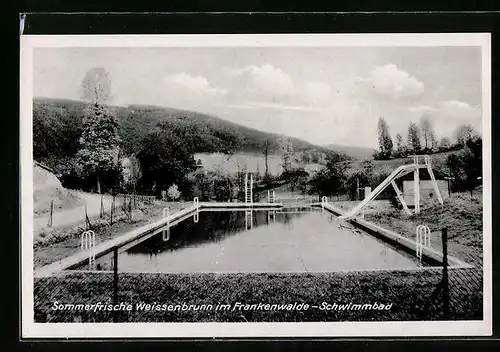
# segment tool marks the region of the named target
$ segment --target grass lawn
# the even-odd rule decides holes
[[[256,322],[333,321],[435,320],[442,318],[441,298],[431,297],[441,277],[440,270],[426,270],[424,271],[324,273],[304,274],[271,274],[267,273],[239,274],[119,274],[119,295],[118,302],[129,303],[134,306],[133,312],[119,312],[119,321],[136,322]],[[63,276],[37,279],[35,283],[35,320],[41,322],[96,321],[112,321],[112,313],[104,311],[91,312],[52,310],[54,302],[65,304],[94,304],[98,302],[109,304],[113,302],[112,273],[70,273]],[[209,310],[163,311],[159,310],[145,311],[136,309],[135,305],[142,302],[151,304],[208,305],[227,304],[231,306],[230,310]],[[475,299],[462,301],[452,307],[453,319],[481,319],[481,296]],[[245,304],[281,304],[306,303],[311,307],[306,310],[286,310],[276,311],[232,309],[237,302]],[[324,302],[331,304],[393,304],[388,310],[351,309],[347,310],[322,310],[311,306],[321,307]]]
[[[483,249],[482,198],[480,194],[471,195],[467,193],[460,194],[453,194],[451,198],[445,200],[443,205],[438,204],[422,209],[420,214],[408,216],[401,211],[385,207],[379,210],[375,209],[366,212],[365,219],[394,231],[406,237],[415,239],[416,227],[421,224],[428,226],[431,231],[431,244],[433,248],[441,251],[442,247],[441,236],[441,228],[448,228],[448,247],[449,253],[471,264],[482,266]]]

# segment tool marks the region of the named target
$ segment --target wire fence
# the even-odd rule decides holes
[[[125,273],[120,271],[119,252],[118,248],[107,254],[105,259],[91,265],[84,265],[76,270],[67,270],[51,277],[35,278],[34,287],[35,322],[137,322],[256,321],[361,321],[478,320],[483,318],[483,280],[482,259],[477,251],[461,252],[450,238],[454,235],[443,228],[440,237],[442,255],[442,264],[431,266],[425,263],[415,270],[388,271],[283,275],[275,274],[270,276],[264,273],[219,275],[215,273],[197,274]],[[183,310],[183,306],[199,307],[205,305],[233,304],[238,300],[256,303],[295,300],[310,301],[343,301],[362,300],[369,302],[384,300],[393,304],[391,311],[377,311],[321,312],[317,311],[303,312],[245,313],[241,316],[238,312],[196,309]],[[141,309],[137,304],[150,304],[152,309]],[[164,303],[173,304],[173,309],[165,308]],[[455,257],[464,263],[457,266]]]

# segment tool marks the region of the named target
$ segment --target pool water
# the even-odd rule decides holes
[[[396,250],[388,244],[364,232],[344,223],[340,224],[334,215],[311,208],[290,210],[220,211],[201,211],[197,214],[155,234],[119,254],[118,267],[120,272],[324,272],[349,270],[394,269],[416,268],[418,264],[414,257]],[[106,256],[97,260],[98,268],[108,271],[112,266],[112,258]]]

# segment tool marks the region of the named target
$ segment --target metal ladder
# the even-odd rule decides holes
[[[249,173],[245,174],[245,203],[253,203],[253,176],[254,175],[250,174],[250,177],[248,177],[249,175],[247,174]]]
[[[268,203],[275,203],[276,199],[275,192],[273,189],[272,191],[268,190]]]
[[[88,257],[89,269],[93,269],[95,262],[96,252],[95,248],[96,244],[95,243],[95,235],[94,231],[90,230],[87,230],[81,234],[81,251],[88,251]]]

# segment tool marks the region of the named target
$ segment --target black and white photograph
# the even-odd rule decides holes
[[[23,334],[28,337],[269,336],[482,336],[491,334],[491,159],[490,35],[480,33],[453,34],[376,34],[190,35],[25,36],[21,37],[22,304]]]

